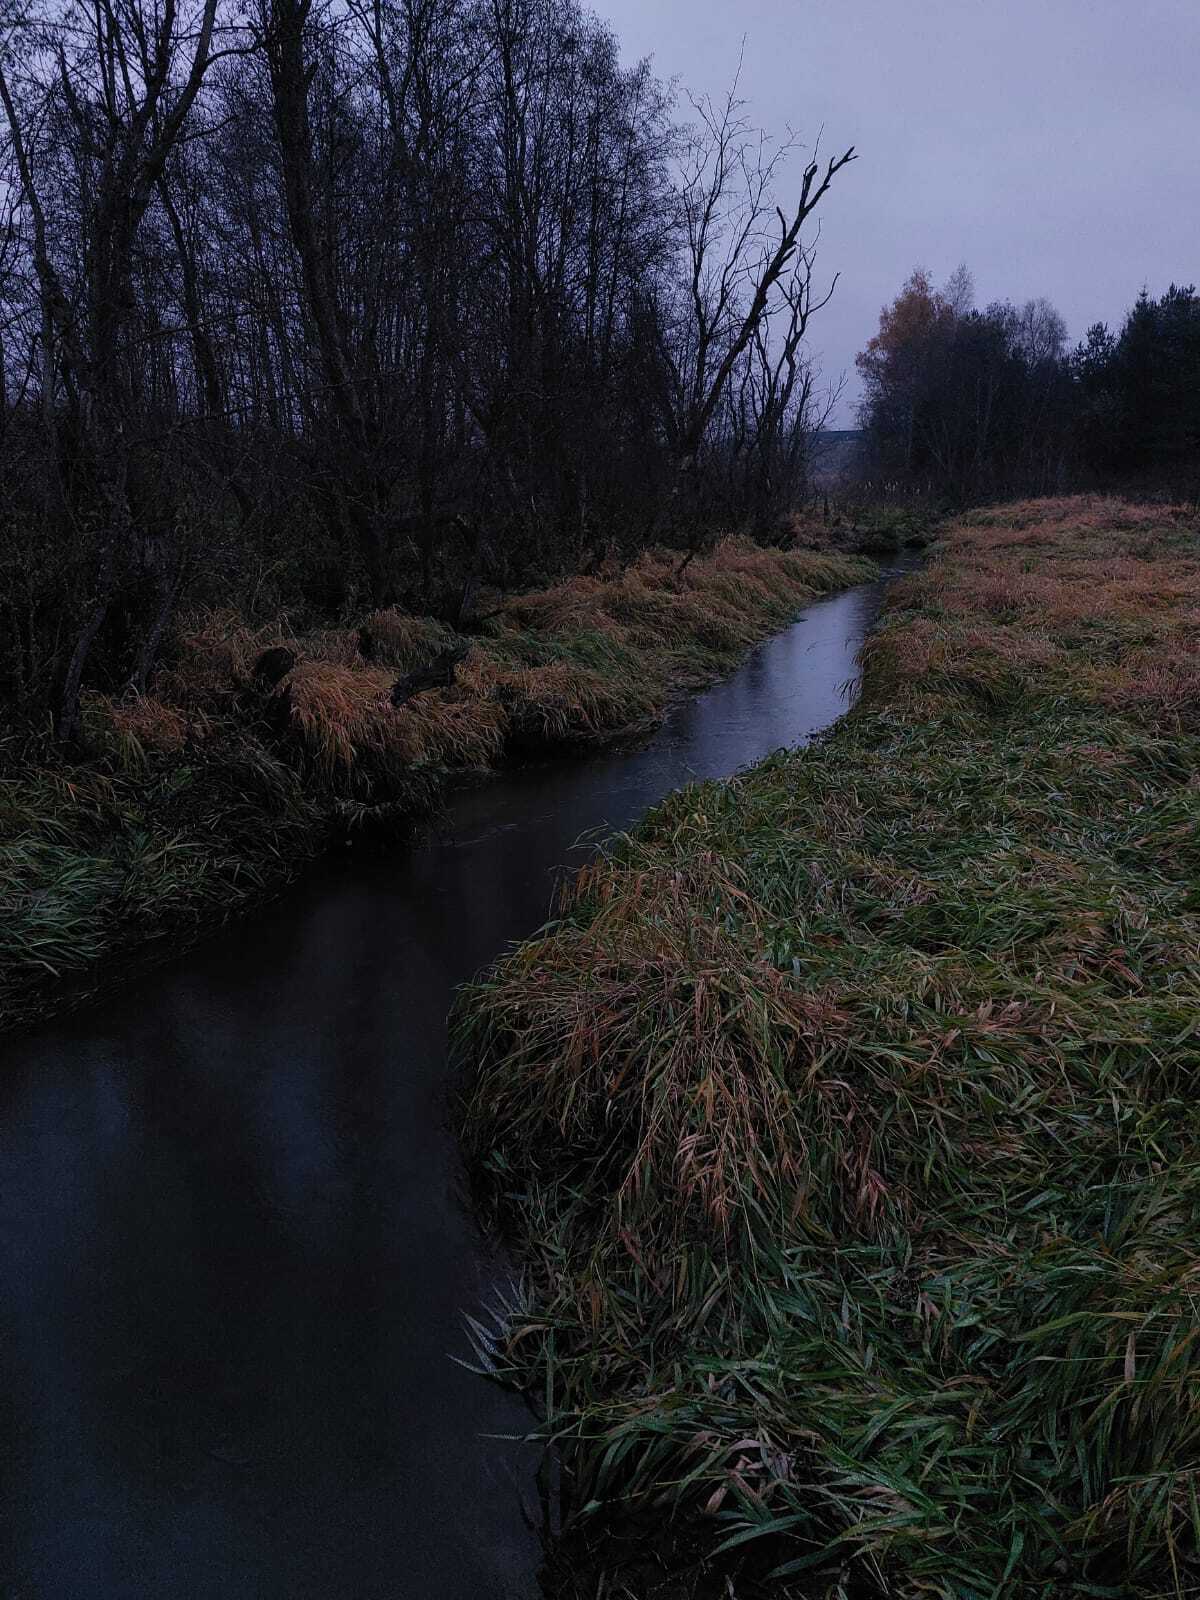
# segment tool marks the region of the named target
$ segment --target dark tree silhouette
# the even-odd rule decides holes
[[[144,689],[181,599],[325,616],[399,602],[463,621],[480,584],[529,581],[664,537],[691,551],[717,526],[745,526],[767,536],[806,480],[809,438],[820,416],[803,336],[820,305],[809,224],[852,153],[800,165],[797,196],[781,205],[793,143],[774,147],[750,125],[735,89],[720,106],[694,102],[687,127],[646,65],[622,67],[613,34],[571,0],[255,0],[35,0],[8,15],[0,55],[0,160],[8,183],[0,231],[0,519],[5,527],[0,665],[10,698],[33,709],[52,703],[63,739],[78,733],[81,687]]]

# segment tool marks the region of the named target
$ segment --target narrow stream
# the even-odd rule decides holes
[[[456,797],[436,839],[394,859],[329,862],[273,907],[102,1003],[0,1048],[0,1600],[528,1600],[537,1593],[538,1542],[527,1517],[529,1454],[495,1439],[529,1425],[522,1405],[453,1362],[469,1352],[462,1317],[488,1295],[487,1250],[462,1202],[457,1155],[444,1123],[445,1021],[455,986],[544,920],[556,868],[584,859],[581,834],[626,826],[670,790],[692,779],[722,775],[825,727],[845,709],[855,654],[883,599],[884,581],[812,605],[793,627],[758,649],[734,677],[678,708],[643,749],[519,771]]]

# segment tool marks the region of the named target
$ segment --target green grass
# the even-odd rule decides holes
[[[923,547],[931,543],[936,536],[937,527],[944,519],[944,513],[921,507],[870,505],[847,513],[850,526],[850,536],[857,548],[872,554],[895,552],[907,547]]]
[[[462,1122],[479,1181],[528,1265],[522,1301],[479,1338],[490,1370],[535,1395],[568,1470],[578,1567],[558,1567],[562,1592],[659,1593],[607,1559],[613,1534],[632,1527],[675,1530],[674,1563],[662,1557],[662,1593],[978,1597],[1167,1596],[1200,1590],[1200,1120],[1192,1084],[1200,1056],[1200,700],[1182,691],[1200,658],[1200,535],[1194,520],[1164,511],[1072,500],[998,511],[953,529],[928,572],[905,583],[868,653],[864,703],[817,747],[778,756],[734,780],[677,793],[580,877],[556,921],[465,996],[458,1032],[470,1065]]]
[[[111,762],[84,765],[63,762],[47,751],[35,762],[26,743],[0,750],[11,759],[0,771],[0,1027],[36,1019],[52,1005],[112,976],[112,963],[138,950],[145,956],[171,936],[172,944],[225,920],[280,886],[318,847],[324,832],[322,809],[306,793],[298,777],[257,741],[242,738],[190,759],[140,759],[131,771]]]

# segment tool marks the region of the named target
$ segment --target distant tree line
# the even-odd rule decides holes
[[[870,478],[966,503],[1005,495],[1053,493],[1084,486],[1112,485],[1190,497],[1200,496],[1200,299],[1194,287],[1171,287],[1157,300],[1143,290],[1117,334],[1097,323],[1076,348],[1069,348],[1065,321],[1045,298],[1018,307],[1002,301],[977,310],[970,273],[960,267],[940,290],[919,270],[881,315],[879,330],[857,360],[865,389],[859,417],[865,436],[865,470]]]
[[[775,197],[791,145],[772,145],[749,124],[738,96],[692,102],[686,127],[648,66],[623,67],[613,34],[569,0],[33,0],[0,10],[0,685],[11,705],[52,708],[61,737],[75,736],[83,687],[144,689],[184,598],[330,614],[399,602],[463,620],[478,585],[523,582],[656,539],[688,547],[719,523],[767,534],[804,487],[819,407],[802,339],[822,303],[805,226],[853,152],[801,164],[786,208]]]
[[[1200,298],[1194,286],[1172,286],[1157,300],[1143,290],[1116,336],[1102,324],[1093,325],[1071,359],[1076,405],[1075,433],[1082,462],[1104,476],[1141,480],[1194,496],[1200,495]]]

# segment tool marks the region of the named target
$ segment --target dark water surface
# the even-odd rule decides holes
[[[526,770],[456,797],[437,839],[393,859],[327,864],[271,909],[96,1006],[0,1048],[0,1588],[6,1600],[485,1600],[534,1596],[539,1543],[520,1507],[529,1498],[527,1456],[487,1435],[522,1433],[529,1421],[520,1404],[453,1363],[470,1352],[461,1317],[487,1297],[494,1270],[461,1197],[457,1156],[444,1124],[445,1022],[455,986],[545,919],[556,868],[583,859],[576,841],[589,829],[622,827],[688,779],[722,775],[825,727],[844,710],[856,652],[886,587],[878,582],[813,605],[796,625],[759,649],[733,678],[677,709],[644,749]]]

